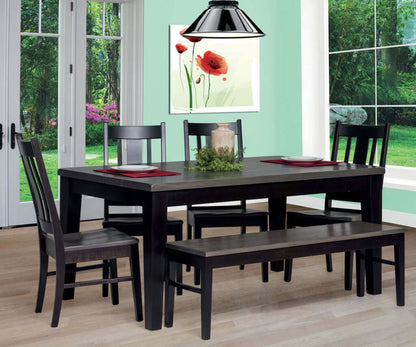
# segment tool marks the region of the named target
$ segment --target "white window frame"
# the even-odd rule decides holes
[[[328,23],[328,4],[327,0],[301,0],[302,46],[302,102],[303,154],[329,158],[330,154],[329,135],[329,89],[328,82],[329,78]],[[413,191],[416,191],[416,168],[412,168],[387,165],[384,183],[384,187]]]

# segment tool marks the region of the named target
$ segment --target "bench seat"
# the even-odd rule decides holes
[[[165,327],[173,326],[173,303],[174,299],[173,288],[178,287],[201,294],[202,339],[210,339],[210,333],[212,285],[212,269],[217,268],[254,263],[262,263],[263,278],[267,279],[268,271],[267,262],[322,254],[352,251],[357,251],[357,295],[364,296],[364,262],[380,261],[388,264],[395,265],[396,275],[396,287],[397,305],[404,306],[404,228],[364,222],[354,222],[304,227],[293,229],[206,238],[171,242],[166,245],[168,264],[165,309]],[[179,263],[194,266],[201,269],[201,288],[175,282],[175,263]],[[395,262],[379,259],[370,259],[364,255],[366,249],[377,248],[391,245],[395,246]]]

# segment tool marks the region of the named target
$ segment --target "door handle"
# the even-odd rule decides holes
[[[3,133],[4,135],[3,131],[3,127],[1,123],[0,126],[0,150],[2,149],[3,145]]]
[[[16,144],[15,135],[17,134],[16,130],[15,123],[12,123],[11,126],[11,130],[10,145],[11,149],[14,149]]]

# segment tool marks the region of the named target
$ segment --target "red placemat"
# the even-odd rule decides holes
[[[340,162],[332,161],[328,161],[310,162],[306,162],[286,161],[282,159],[277,159],[275,160],[262,160],[262,162],[266,162],[280,164],[296,166],[308,167],[319,166],[334,165],[339,163]]]
[[[95,171],[125,176],[133,178],[146,177],[170,176],[173,175],[180,175],[180,173],[168,171],[158,170],[158,169],[150,171],[127,171],[112,169],[97,169],[93,171]]]

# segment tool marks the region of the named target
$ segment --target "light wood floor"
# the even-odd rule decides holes
[[[377,296],[367,295],[361,299],[356,296],[355,291],[343,291],[343,254],[334,254],[334,273],[327,273],[323,256],[295,259],[292,283],[283,282],[283,273],[271,273],[269,284],[261,282],[260,265],[248,265],[243,272],[236,267],[214,270],[212,336],[208,342],[200,340],[200,320],[199,295],[189,292],[176,299],[174,324],[173,328],[150,331],[144,329],[144,322],[136,322],[134,318],[131,285],[127,283],[120,283],[120,305],[112,306],[109,298],[101,298],[101,286],[77,288],[75,300],[63,302],[59,328],[50,328],[54,292],[54,277],[48,280],[43,312],[39,314],[34,313],[37,288],[38,266],[37,236],[35,227],[0,230],[0,346],[112,346],[116,345],[149,346],[195,346],[199,345],[236,346],[414,346],[416,342],[416,230],[407,230],[406,238],[406,307],[397,307],[395,303],[394,272],[391,266],[383,265],[383,293]],[[81,223],[84,230],[100,227],[100,221]],[[122,275],[128,272],[127,262],[120,262],[119,271]],[[224,230],[204,231],[204,236],[223,234]],[[392,259],[392,249],[386,248],[383,256]],[[182,211],[171,214],[177,217],[184,217]],[[191,281],[191,273],[186,273],[185,280]],[[80,277],[91,276],[91,272]]]

